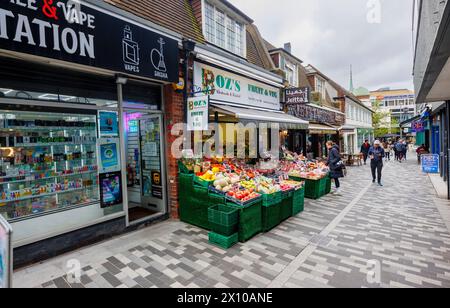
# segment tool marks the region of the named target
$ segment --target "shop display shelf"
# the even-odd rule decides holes
[[[27,182],[38,181],[53,179],[58,178],[62,178],[76,176],[90,174],[98,173],[97,169],[96,171],[91,171],[78,173],[66,174],[62,174],[49,177],[40,178],[36,179],[27,179],[14,181],[6,182],[0,182],[0,185],[15,184]]]
[[[195,185],[199,185],[198,186],[207,188],[213,184],[215,182],[213,181],[206,181],[197,176],[196,177],[195,175],[193,180]]]
[[[96,128],[94,127],[21,127],[13,126],[15,127],[10,127],[2,128],[1,127],[0,132],[22,131],[38,132],[40,131],[47,132],[52,132],[71,131],[87,131],[96,132]]]
[[[243,202],[227,195],[226,195],[225,199],[239,206],[244,207],[255,203],[260,201],[262,198],[261,194],[260,197],[256,198],[254,198],[250,200]]]
[[[62,191],[56,191],[51,193],[47,193],[36,195],[23,197],[15,199],[4,199],[6,200],[0,199],[0,203],[13,203],[27,200],[46,197],[51,196],[68,193],[80,191],[89,189],[96,186],[92,186],[88,187],[84,187]]]
[[[239,211],[236,209],[226,205],[221,204],[212,206],[208,210],[208,218],[210,225],[211,230],[216,233],[226,236],[230,236],[233,234],[237,233],[238,229]]]
[[[269,194],[263,194],[262,196],[263,204],[264,206],[268,206],[281,203],[282,199],[282,195],[281,192],[275,192],[277,193]]]
[[[82,142],[78,143],[68,142],[60,142],[56,143],[49,143],[33,144],[29,144],[17,145],[13,148],[33,148],[59,146],[66,146],[70,147],[71,146],[90,145],[95,145],[98,143],[94,142]]]
[[[239,237],[238,233],[236,233],[230,236],[225,236],[218,234],[214,232],[210,232],[209,235],[209,243],[219,247],[223,249],[228,249],[232,247],[238,243],[239,241]]]

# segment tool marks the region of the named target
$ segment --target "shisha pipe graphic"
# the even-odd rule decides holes
[[[167,72],[167,68],[165,63],[164,52],[164,45],[166,44],[163,38],[161,38],[157,41],[160,45],[160,50],[154,49],[152,50],[151,55],[151,59],[152,63],[155,68],[156,69],[161,72]],[[159,59],[158,65],[155,65],[155,60],[154,62],[155,57],[154,57],[156,53],[158,56],[158,61]]]

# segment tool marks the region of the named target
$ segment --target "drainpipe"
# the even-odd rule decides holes
[[[189,60],[192,53],[195,49],[196,44],[193,40],[183,39],[183,69],[185,84],[183,92],[183,96],[185,108],[187,108],[187,102],[190,94],[188,89],[189,81]],[[187,123],[187,110],[185,110],[184,115],[184,122]]]

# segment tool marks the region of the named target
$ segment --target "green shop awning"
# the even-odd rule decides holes
[[[219,114],[226,115],[234,117],[235,122],[248,123],[277,123],[280,125],[280,129],[290,129],[307,130],[308,128],[309,122],[298,118],[288,114],[281,111],[269,110],[258,109],[239,107],[221,104],[213,103],[211,105],[214,112],[218,112]]]

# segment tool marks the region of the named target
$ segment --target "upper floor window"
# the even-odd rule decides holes
[[[322,96],[323,99],[325,96],[325,81],[323,79],[316,77],[316,92],[320,93]]]
[[[245,52],[246,48],[245,43],[245,26],[228,16],[222,11],[205,1],[205,11],[204,15],[205,23],[204,28],[205,36],[208,42],[212,43],[231,52],[243,57],[245,57]]]
[[[297,69],[296,65],[286,62],[288,61],[283,61],[285,62],[285,66],[284,70],[286,74],[286,79],[292,87],[293,86],[298,86],[298,82]]]

